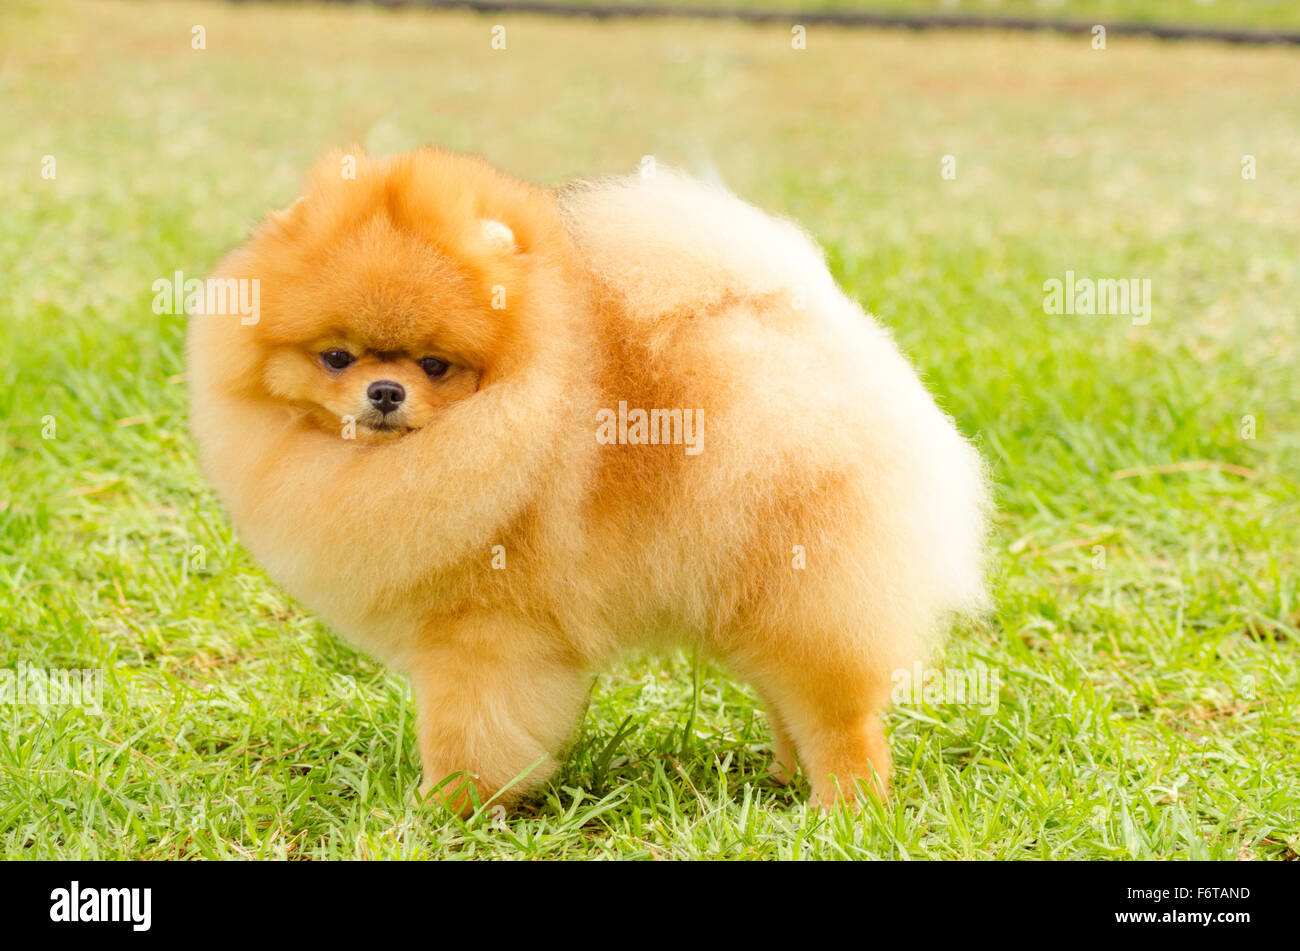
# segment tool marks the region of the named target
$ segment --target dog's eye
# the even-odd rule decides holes
[[[345,368],[353,362],[355,358],[351,354],[344,350],[338,349],[332,349],[322,353],[321,357],[326,366],[335,369],[340,370]]]
[[[446,362],[433,357],[427,357],[417,361],[421,367],[431,379],[437,379],[446,373],[450,365]]]

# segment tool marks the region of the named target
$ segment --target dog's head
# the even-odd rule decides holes
[[[243,398],[276,401],[319,429],[373,442],[394,439],[424,426],[441,411],[526,365],[543,324],[544,293],[531,293],[541,270],[554,260],[548,249],[565,243],[550,193],[504,175],[477,158],[428,148],[396,159],[333,152],[317,164],[300,199],[268,220],[220,265],[214,280],[256,282],[257,312],[251,318],[209,312],[195,318],[190,344],[192,366],[208,382]]]

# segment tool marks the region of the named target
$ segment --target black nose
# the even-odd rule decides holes
[[[370,383],[366,394],[372,405],[382,413],[387,413],[396,409],[403,401],[405,397],[405,391],[401,384],[388,380],[381,380]]]

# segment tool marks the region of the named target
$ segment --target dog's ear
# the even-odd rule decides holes
[[[491,219],[481,219],[480,224],[480,233],[487,243],[495,250],[501,253],[506,253],[518,250],[513,230],[503,222]]]
[[[295,212],[303,202],[304,198],[300,196],[282,209],[271,212],[268,217],[272,223],[281,227],[287,227],[291,222]]]

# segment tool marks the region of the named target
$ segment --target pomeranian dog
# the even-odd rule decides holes
[[[257,282],[255,320],[209,312],[193,317],[188,337],[193,425],[203,464],[248,548],[277,582],[362,648],[412,678],[425,794],[463,814],[479,803],[511,801],[548,778],[582,716],[594,673],[631,645],[690,645],[752,684],[771,718],[775,779],[788,782],[800,763],[821,806],[886,792],[891,763],[882,723],[895,673],[924,658],[954,616],[984,605],[981,559],[987,504],[981,458],[936,405],[886,331],[837,288],[816,245],[795,225],[772,218],[724,191],[667,171],[547,189],[511,178],[478,158],[430,148],[392,159],[335,153],[318,163],[302,196],[226,257],[211,280]]]

